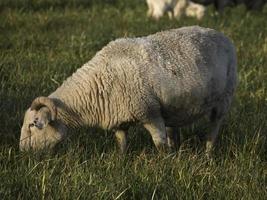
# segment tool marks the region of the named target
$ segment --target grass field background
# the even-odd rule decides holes
[[[247,12],[243,6],[226,9],[223,16],[217,16],[211,6],[202,22],[188,17],[171,21],[166,17],[157,22],[146,18],[146,2],[142,0],[75,0],[0,0],[0,199],[267,199],[267,5],[262,12]],[[41,95],[48,95],[79,67],[93,57],[95,53],[110,41],[120,37],[133,37],[147,35],[159,31],[196,24],[216,29],[224,33],[232,39],[237,49],[239,86],[231,110],[223,124],[212,162],[206,159],[203,152],[203,143],[195,134],[205,131],[205,123],[199,123],[180,130],[185,139],[180,151],[175,154],[160,154],[156,152],[149,135],[142,127],[131,127],[129,151],[125,157],[120,156],[115,140],[111,132],[93,129],[83,129],[72,132],[70,137],[59,147],[57,152],[49,155],[40,155],[33,153],[20,153],[18,149],[20,130],[24,113],[34,98]]]

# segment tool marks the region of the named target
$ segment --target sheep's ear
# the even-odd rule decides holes
[[[32,102],[31,106],[31,110],[35,110],[37,111],[41,109],[43,107],[47,107],[50,112],[51,116],[51,120],[53,121],[56,120],[57,114],[57,108],[52,99],[51,99],[47,97],[38,97]]]

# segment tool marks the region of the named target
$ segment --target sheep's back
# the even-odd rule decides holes
[[[167,113],[171,111],[178,111],[186,116],[202,114],[218,103],[223,98],[228,87],[234,87],[234,84],[228,86],[227,82],[231,81],[228,72],[235,73],[235,69],[230,70],[228,69],[235,66],[230,64],[232,63],[235,55],[233,45],[224,35],[213,30],[195,26],[165,31],[154,34],[146,37],[118,39],[108,45],[104,50],[105,55],[109,55],[110,66],[116,68],[116,72],[126,78],[120,80],[122,85],[126,85],[130,92],[126,91],[127,95],[138,94],[144,98],[151,98],[151,94],[156,96],[154,98],[159,100],[163,110]]]

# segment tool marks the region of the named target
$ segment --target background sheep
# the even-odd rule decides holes
[[[247,6],[245,7],[249,10],[262,10],[264,6],[267,1],[267,0],[252,0],[254,1],[250,0],[236,0],[237,3],[242,3],[242,2]]]
[[[162,17],[167,12],[170,19],[173,17],[173,9],[175,6],[177,2],[177,0],[146,0],[148,6],[148,10],[147,15],[150,17],[152,17],[157,20]]]
[[[188,0],[147,0],[148,9],[147,16],[152,17],[157,20],[162,17],[165,13],[168,13],[169,18],[171,19],[174,17],[179,18],[183,15],[185,14],[186,16],[195,17],[198,19],[202,19],[204,15],[205,11],[205,7],[199,4],[194,3]]]
[[[31,106],[26,112],[21,132],[20,145],[20,150],[51,148],[66,136],[68,128],[84,126],[98,126],[104,129],[114,130],[122,151],[126,152],[126,133],[130,123],[141,123],[149,132],[158,150],[167,144],[171,147],[177,146],[176,135],[173,130],[181,126],[191,123],[204,116],[209,116],[211,132],[207,134],[207,151],[211,150],[217,136],[223,117],[229,108],[236,85],[236,59],[235,50],[230,40],[222,34],[211,29],[194,26],[160,32],[146,37],[119,39],[110,43],[95,55],[96,56],[65,81],[58,89],[47,97],[38,97],[33,101]]]
[[[191,2],[192,1],[186,0],[179,0],[175,6],[174,9],[174,16],[179,19],[182,15],[185,15],[191,17],[195,17],[199,20],[200,20],[204,17],[205,11],[205,7],[199,4]]]
[[[208,5],[212,4],[216,7],[214,8],[221,13],[222,13],[225,7],[233,4],[235,0],[191,0],[192,2],[207,6]]]
[[[234,6],[239,4],[244,3],[247,9],[250,10],[261,10],[266,2],[266,0],[191,0],[192,2],[207,6],[208,5],[212,4],[216,7],[214,8],[221,13],[222,13],[225,7],[228,6]]]

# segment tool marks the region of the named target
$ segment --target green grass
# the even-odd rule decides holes
[[[169,21],[166,17],[157,22],[146,18],[146,3],[141,0],[126,1],[122,0],[76,0],[38,0],[12,0],[8,1],[0,0],[0,199],[168,199],[267,199],[267,7],[260,13],[246,12],[243,6],[226,10],[224,16],[217,16],[211,7],[202,21],[184,17],[180,20]],[[162,30],[195,24],[216,29],[223,32],[232,39],[237,48],[238,60],[239,85],[232,108],[223,125],[216,148],[214,160],[208,162],[202,151],[203,143],[193,134],[205,130],[203,122],[180,130],[185,136],[185,140],[179,152],[175,155],[161,154],[157,153],[149,136],[142,127],[131,127],[129,153],[124,157],[120,156],[113,136],[110,132],[93,129],[82,129],[72,133],[71,137],[61,144],[56,153],[45,155],[40,155],[33,153],[20,153],[18,149],[19,138],[24,112],[34,98],[40,95],[48,95],[79,67],[93,57],[95,53],[112,40],[119,37],[132,37],[150,34]]]

